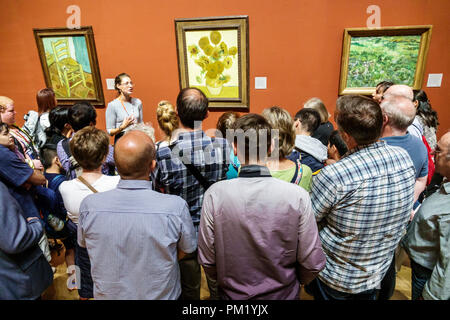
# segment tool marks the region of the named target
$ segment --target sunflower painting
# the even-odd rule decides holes
[[[249,104],[248,67],[248,16],[234,16],[230,17],[221,17],[186,19],[176,19],[175,24],[178,54],[178,62],[181,88],[190,87],[199,88],[209,99],[209,106],[213,108],[232,108],[247,109]]]
[[[197,87],[201,89],[208,97],[224,97],[239,98],[239,70],[237,40],[237,30],[214,30],[212,31],[194,31],[186,32],[188,74],[190,86]]]

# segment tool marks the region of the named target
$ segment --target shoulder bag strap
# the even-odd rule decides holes
[[[83,178],[80,175],[78,178],[79,182],[80,181],[88,187],[92,192],[97,193],[98,191],[88,182]]]
[[[295,184],[299,184],[302,178],[303,168],[302,169],[302,164],[299,159],[298,161],[297,159],[297,169],[295,170],[299,171],[297,173],[297,178],[295,182]]]
[[[194,176],[203,187],[205,190],[206,191],[211,185],[212,184],[208,181],[206,179],[200,172],[193,164],[187,164],[182,161],[182,159],[180,159],[185,166],[192,175],[194,175]],[[172,151],[176,144],[176,143],[169,145],[169,147]]]
[[[62,141],[62,146],[65,152],[68,157],[68,159],[71,155],[69,143],[69,138],[67,138]]]

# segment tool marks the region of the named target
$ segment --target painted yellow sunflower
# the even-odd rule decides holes
[[[228,54],[233,56],[236,55],[238,50],[237,51],[237,47],[233,46],[234,47],[230,47],[228,51]]]
[[[221,40],[221,36],[220,32],[216,31],[212,31],[210,34],[210,38],[212,43],[216,45],[219,44],[220,40]]]
[[[195,56],[199,53],[198,47],[195,45],[190,45],[188,48],[188,50],[191,55],[192,56],[190,57]]]
[[[231,57],[226,57],[223,62],[225,68],[227,69],[231,68],[233,62]]]
[[[215,79],[217,77],[218,73],[218,67],[215,63],[211,63],[207,66],[206,71],[207,69],[206,78]]]
[[[212,48],[212,46],[208,44],[207,46],[203,48],[204,53],[208,56],[211,56],[213,52],[214,48],[213,46]]]
[[[220,45],[221,50],[223,51],[223,55],[227,56],[228,54],[228,49],[227,45],[223,42],[221,42]]]
[[[214,48],[211,54],[211,57],[217,60],[220,59],[221,55],[221,49],[218,47],[214,47]]]
[[[200,38],[199,42],[198,43],[199,47],[204,50],[204,49],[207,45],[211,45],[210,44],[208,37],[205,36],[205,37]]]

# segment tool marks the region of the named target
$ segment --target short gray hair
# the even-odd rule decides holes
[[[380,106],[382,110],[383,114],[387,115],[389,119],[390,124],[395,128],[399,130],[406,130],[413,123],[416,113],[415,107],[412,101],[403,96],[395,95],[389,95],[389,98],[383,100]]]
[[[155,131],[151,123],[149,122],[145,123],[139,123],[132,125],[128,131],[127,132],[133,131],[135,130],[143,132],[149,136],[155,144],[155,136],[154,131]]]

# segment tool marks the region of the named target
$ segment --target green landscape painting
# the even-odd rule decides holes
[[[411,36],[384,36],[362,37],[352,37],[350,47],[347,82],[347,87],[351,88],[362,87],[374,87],[380,82],[384,80],[388,80],[398,84],[404,84],[413,86],[421,39],[421,35],[413,35]]]

